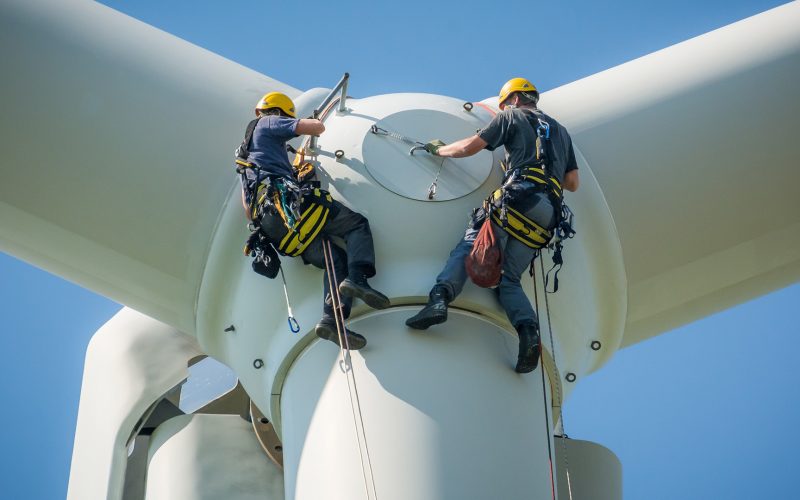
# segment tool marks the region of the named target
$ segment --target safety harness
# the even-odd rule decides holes
[[[236,170],[241,176],[247,191],[248,211],[253,221],[253,231],[258,231],[263,217],[268,214],[278,215],[283,222],[283,228],[272,225],[267,232],[272,239],[271,243],[280,254],[294,257],[299,256],[318,235],[327,221],[333,201],[331,195],[320,187],[319,181],[311,180],[315,173],[312,163],[303,161],[303,156],[299,153],[293,166],[299,181],[283,176],[269,175],[257,165],[246,160],[249,155],[249,148],[254,130],[260,118],[256,118],[248,124],[244,140],[235,153]],[[255,182],[250,182],[245,172],[249,169],[257,174]]]
[[[494,192],[486,201],[484,206],[491,215],[491,219],[511,236],[537,252],[531,262],[531,274],[533,269],[533,262],[542,249],[549,246],[553,251],[553,266],[544,277],[546,289],[550,276],[553,271],[553,294],[558,290],[558,273],[563,265],[563,240],[574,237],[574,215],[563,200],[563,188],[557,178],[552,174],[553,146],[550,137],[550,123],[537,116],[527,119],[536,135],[536,158],[533,164],[509,169],[502,163],[504,178],[502,187]],[[548,229],[528,218],[512,206],[513,201],[508,188],[513,184],[522,180],[531,182],[539,187],[548,197],[556,212],[556,222],[554,228]]]
[[[512,236],[530,248],[537,249],[545,247],[554,236],[553,232],[526,217],[519,211],[510,206],[513,202],[509,193],[509,187],[516,182],[527,181],[534,183],[547,193],[558,215],[562,206],[563,191],[560,182],[551,174],[552,148],[549,124],[536,116],[537,126],[531,124],[536,134],[536,159],[534,164],[517,167],[509,170],[502,164],[505,173],[502,187],[494,192],[487,201],[488,205],[492,207],[491,214],[492,220]]]

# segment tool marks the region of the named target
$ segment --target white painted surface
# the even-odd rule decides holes
[[[554,442],[555,464],[558,478],[557,491],[559,500],[579,500],[583,499],[600,500],[623,500],[622,475],[622,466],[617,456],[610,450],[599,444],[583,440],[555,438]],[[569,473],[569,482],[567,476],[567,469]]]
[[[151,439],[145,500],[280,500],[284,499],[282,474],[261,449],[252,430],[252,425],[238,416],[218,415],[185,415],[168,420],[155,430]]]
[[[67,496],[68,500],[106,499],[121,500],[128,452],[126,444],[137,423],[149,407],[188,376],[188,362],[201,353],[194,339],[126,307],[105,324],[93,337],[87,349]]]
[[[370,175],[381,185],[392,192],[415,200],[428,201],[429,186],[436,180],[437,190],[431,201],[444,201],[467,195],[483,184],[491,173],[493,162],[492,154],[485,150],[471,157],[458,159],[435,157],[424,151],[416,151],[412,156],[410,148],[418,146],[396,138],[372,133],[365,136],[363,143],[363,161]],[[446,108],[447,112],[418,109],[413,109],[414,103],[399,96],[388,97],[400,111],[394,112],[387,106],[388,115],[379,118],[375,124],[378,128],[403,136],[416,142],[426,142],[435,137],[449,143],[474,134],[476,130],[485,124],[478,115],[469,114],[463,110],[462,103],[453,98]],[[392,168],[384,168],[388,162]]]
[[[404,308],[368,314],[352,322],[353,329],[369,337],[367,348],[351,355],[361,408],[372,473],[361,471],[358,440],[345,373],[340,368],[338,347],[329,342],[318,341],[302,354],[291,368],[281,395],[285,479],[287,498],[299,500],[319,499],[342,500],[377,498],[384,500],[484,500],[492,498],[550,498],[548,439],[541,370],[523,376],[511,371],[517,355],[517,338],[491,322],[471,314],[452,311],[448,322],[423,333],[407,329],[402,321],[418,308]],[[365,492],[364,478],[374,482],[376,496]]]

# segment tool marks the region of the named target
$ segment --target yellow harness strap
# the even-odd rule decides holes
[[[326,191],[316,188],[304,195],[304,204],[307,205],[300,218],[293,227],[287,227],[288,231],[278,246],[277,250],[285,255],[294,257],[300,255],[315,238],[324,226],[327,220],[333,200],[330,194]],[[286,222],[285,215],[281,214],[285,224]],[[280,207],[280,203],[276,203],[275,207]]]
[[[511,236],[518,240],[530,248],[537,249],[545,247],[552,238],[553,233],[525,216],[517,210],[509,206],[506,206],[506,219],[503,223],[501,216],[501,208],[497,207],[498,203],[502,196],[502,190],[498,189],[493,193],[492,198],[494,207],[491,213],[491,219],[507,232]]]

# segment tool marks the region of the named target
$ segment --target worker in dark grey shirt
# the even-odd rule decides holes
[[[537,108],[538,91],[527,79],[515,78],[504,84],[499,97],[500,111],[488,125],[476,134],[449,145],[436,141],[426,144],[426,151],[438,156],[456,158],[471,156],[484,149],[492,150],[505,145],[506,172],[503,185],[510,206],[543,228],[552,231],[559,219],[561,189],[576,191],[580,182],[570,135],[563,126]],[[492,220],[503,254],[502,276],[497,290],[499,299],[511,323],[519,334],[519,351],[516,371],[522,373],[533,371],[537,366],[540,353],[540,337],[537,317],[520,283],[520,277],[529,265],[536,250],[513,237]],[[467,278],[465,259],[470,252],[480,228],[488,216],[472,221],[460,242],[456,245],[430,293],[428,304],[416,315],[405,322],[410,328],[425,329],[447,320],[447,306],[461,291]],[[549,132],[548,182],[534,182],[524,175],[528,168],[538,164],[536,139],[538,127]]]
[[[247,159],[236,163],[248,167],[239,169],[242,183],[243,202],[248,219],[252,219],[253,199],[262,182],[279,183],[283,179],[296,184],[302,184],[288,159],[286,147],[287,141],[300,135],[319,136],[326,128],[318,119],[297,119],[293,103],[289,97],[279,92],[271,92],[263,96],[255,108],[256,120],[249,125],[245,140],[237,151],[237,157]],[[338,281],[336,285],[342,297],[341,313],[345,319],[349,316],[353,298],[359,298],[372,308],[383,309],[390,305],[389,298],[368,285],[367,279],[375,275],[375,256],[371,230],[367,218],[332,199],[329,216],[319,232],[300,255],[304,262],[325,270],[325,242],[330,242],[331,235],[342,239],[346,246],[346,250],[334,244],[330,244],[333,269]],[[253,221],[277,250],[288,228],[269,198],[265,195],[257,213],[263,214],[258,221]],[[316,335],[339,344],[339,340],[327,270],[323,278],[324,297],[322,318],[315,328]],[[349,349],[359,349],[366,345],[366,338],[346,328]]]

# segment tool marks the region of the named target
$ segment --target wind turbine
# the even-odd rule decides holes
[[[414,127],[415,133],[477,125],[489,117],[464,110],[456,99],[433,96],[383,96],[346,100],[346,110],[330,115],[329,132],[320,142],[320,162],[336,196],[368,214],[377,227],[391,227],[400,210],[438,236],[423,245],[376,230],[384,282],[398,307],[384,314],[362,313],[353,323],[376,333],[372,350],[353,357],[353,371],[367,396],[362,408],[373,414],[341,442],[330,442],[338,430],[351,427],[345,378],[330,347],[286,334],[278,288],[253,276],[237,252],[244,233],[232,176],[222,170],[228,145],[237,142],[244,110],[265,90],[281,89],[297,97],[300,107],[310,111],[327,92],[315,91],[303,94],[93,4],[24,5],[11,2],[3,6],[3,50],[13,51],[16,66],[4,84],[4,107],[15,128],[2,139],[5,152],[0,229],[4,250],[132,307],[103,328],[90,346],[70,491],[77,499],[119,495],[130,464],[125,447],[184,377],[187,361],[207,353],[235,368],[249,396],[282,434],[287,498],[376,496],[486,498],[486,487],[502,498],[545,485],[534,494],[548,499],[546,432],[532,432],[523,443],[510,442],[524,421],[547,427],[545,410],[565,396],[570,384],[558,382],[571,373],[578,379],[602,365],[614,350],[798,279],[798,264],[797,145],[788,140],[797,123],[793,84],[798,72],[798,4],[791,4],[545,94],[541,104],[569,126],[581,155],[581,169],[595,176],[572,203],[581,216],[581,234],[569,248],[564,279],[576,284],[553,300],[556,336],[544,394],[534,378],[515,378],[505,364],[515,342],[496,307],[481,290],[467,292],[449,329],[424,337],[405,332],[400,318],[418,303],[459,228],[449,227],[497,181],[491,158],[466,167],[484,175],[465,187],[443,183],[446,198],[431,204],[404,190],[414,179],[390,177],[411,160],[368,134],[370,122]],[[199,415],[166,419],[149,445],[148,498],[157,498],[168,487],[202,485],[207,494],[220,486],[218,477],[197,473],[224,454],[210,452],[219,445],[197,436],[230,434],[229,443],[250,451],[239,420]],[[40,115],[30,102],[56,107],[58,134],[52,148],[36,156],[36,178],[15,166],[30,162]],[[289,262],[299,320],[309,325],[316,312],[318,275]],[[756,85],[762,90],[754,99],[760,112],[745,123],[731,103]],[[374,459],[351,477],[323,467],[335,459],[357,463],[369,449]],[[187,120],[176,129],[169,119],[200,105],[220,118],[212,123]],[[125,126],[107,119],[118,98],[133,109]],[[265,475],[232,472],[226,479],[264,489]],[[198,137],[214,137],[191,156],[169,147]],[[476,450],[503,444],[504,460],[482,461]],[[755,187],[751,175],[754,164],[761,174],[787,182]],[[765,210],[730,217],[743,198]],[[594,487],[598,477],[573,473],[574,488]],[[613,457],[605,456],[586,470],[617,469]],[[114,352],[134,373],[102,364]],[[450,380],[438,380],[427,394],[419,388],[442,377],[438,366],[447,362]],[[474,394],[494,394],[470,416]],[[187,470],[171,470],[170,455],[187,459]],[[524,401],[514,414],[502,410],[507,401]],[[452,394],[456,379],[475,393]],[[572,466],[580,469],[581,450],[569,451]],[[519,466],[525,481],[503,481]],[[40,78],[42,66],[54,69],[52,81]],[[538,443],[539,456],[523,456],[532,443]],[[97,477],[97,465],[109,465],[107,477]],[[413,364],[418,386],[401,363]],[[494,423],[485,435],[474,435],[487,421]],[[625,149],[614,147],[621,136],[630,140]],[[766,132],[777,124],[788,136]],[[726,182],[709,186],[721,171]],[[339,148],[345,153],[342,162],[331,153]],[[353,446],[360,436],[370,445]],[[156,370],[147,367],[162,355]],[[263,297],[279,297],[266,306]],[[452,401],[440,402],[445,390]]]

